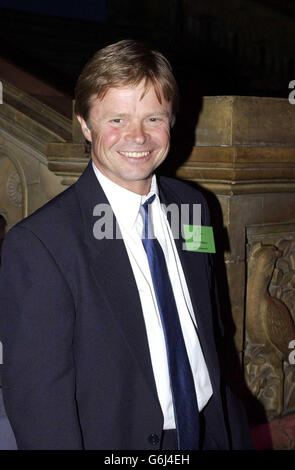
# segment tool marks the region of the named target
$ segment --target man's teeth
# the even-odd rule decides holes
[[[127,157],[138,158],[148,156],[150,153],[150,151],[140,152],[122,152],[122,151],[119,153]]]

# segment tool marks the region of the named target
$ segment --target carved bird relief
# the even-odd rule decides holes
[[[248,376],[247,381],[249,387],[254,394],[261,399],[266,408],[268,415],[272,418],[281,414],[283,410],[284,400],[284,382],[283,361],[288,359],[290,341],[295,339],[295,326],[291,314],[283,302],[270,295],[269,286],[277,259],[282,255],[281,251],[273,245],[264,245],[258,242],[250,249],[248,264],[247,298],[246,317],[246,332],[248,344],[248,356],[250,351],[259,350],[260,357],[251,373],[251,357],[248,357]],[[256,345],[254,349],[251,345]]]

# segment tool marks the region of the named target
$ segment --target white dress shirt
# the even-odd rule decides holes
[[[159,400],[164,418],[164,429],[175,429],[175,422],[164,334],[155,294],[147,256],[142,243],[143,221],[140,211],[141,205],[155,193],[156,197],[151,205],[154,234],[160,243],[164,253],[178,311],[189,360],[193,375],[197,398],[198,407],[201,412],[213,393],[209,375],[196,330],[197,325],[190,297],[181,264],[170,227],[164,210],[161,205],[158,195],[158,189],[155,175],[153,177],[149,194],[145,196],[132,192],[116,184],[101,173],[93,163],[93,168],[98,180],[104,191],[117,220],[124,241],[138,289],[145,323],[153,371]]]

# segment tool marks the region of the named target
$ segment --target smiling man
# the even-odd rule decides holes
[[[251,447],[245,414],[221,377],[215,336],[220,320],[212,310],[211,297],[214,290],[213,274],[208,252],[186,250],[182,237],[174,234],[165,207],[173,205],[181,215],[182,203],[192,210],[195,204],[201,205],[202,225],[210,227],[210,218],[204,197],[185,183],[165,177],[156,178],[155,171],[168,155],[171,127],[175,119],[178,97],[177,86],[169,64],[163,55],[136,41],[126,40],[109,46],[97,52],[86,65],[77,82],[75,110],[85,137],[91,144],[91,159],[85,171],[75,184],[12,229],[5,239],[0,284],[1,332],[4,360],[3,384],[6,409],[20,449],[188,450],[203,449],[241,449]],[[112,217],[119,227],[120,237],[95,237],[93,228],[96,221],[96,207],[111,207]],[[180,217],[178,234],[182,234]]]

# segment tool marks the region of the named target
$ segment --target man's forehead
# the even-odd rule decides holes
[[[159,103],[159,104],[166,103],[160,84],[154,84],[143,80],[138,84],[124,84],[116,86],[109,87],[105,89],[102,93],[98,94],[93,94],[90,99],[90,103],[91,107],[103,102],[112,100],[119,100],[120,98],[128,100],[129,96],[134,98],[134,90],[137,95],[139,100],[142,101],[146,95],[154,95]]]

